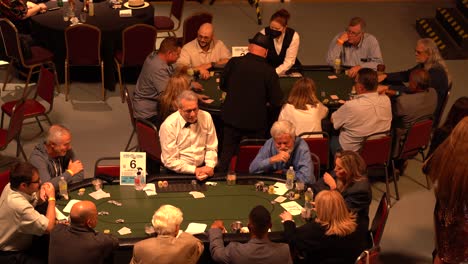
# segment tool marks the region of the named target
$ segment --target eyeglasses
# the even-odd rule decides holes
[[[211,38],[208,36],[197,35],[197,38],[201,40],[208,40]]]
[[[346,30],[347,34],[352,36],[356,36],[361,34],[362,32],[363,31],[357,32],[355,32],[350,30]]]
[[[41,180],[39,177],[38,180],[34,181],[31,181],[30,184],[39,183],[41,182]]]
[[[196,112],[194,113],[198,112],[199,109],[197,108],[194,109],[182,110],[185,114],[191,114],[192,112]]]

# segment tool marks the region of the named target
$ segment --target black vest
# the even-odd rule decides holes
[[[275,68],[282,64],[283,64],[286,54],[286,52],[290,45],[295,32],[294,30],[288,27],[286,30],[281,49],[280,54],[277,54],[276,51],[274,44],[273,38],[270,38],[268,52],[267,57],[267,61],[271,66]],[[269,36],[271,31],[270,27],[266,27],[265,30],[266,35]],[[293,66],[294,67],[299,66],[301,65],[298,59],[296,57],[296,60]]]

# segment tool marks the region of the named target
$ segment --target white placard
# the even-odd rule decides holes
[[[233,46],[232,49],[232,57],[238,57],[243,56],[248,53],[248,46]]]
[[[146,175],[146,152],[120,152],[120,185],[134,185],[134,179],[138,172],[142,175]]]

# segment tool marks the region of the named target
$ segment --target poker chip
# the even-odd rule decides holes
[[[97,213],[99,214],[97,215],[109,215],[109,212],[105,211],[101,211]]]
[[[126,221],[123,219],[119,219],[115,220],[115,223],[123,223]]]
[[[163,182],[162,181],[158,181],[158,187],[161,188],[163,187]]]
[[[167,188],[169,184],[168,183],[167,181],[163,181],[162,186],[165,188]]]
[[[110,230],[108,229],[106,229],[102,231],[104,232],[102,233],[106,234],[110,234]]]

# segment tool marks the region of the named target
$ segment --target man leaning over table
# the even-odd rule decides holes
[[[33,244],[33,237],[42,235],[51,232],[55,225],[55,190],[52,184],[48,183],[41,184],[41,180],[37,170],[34,166],[27,162],[20,162],[13,167],[10,173],[10,180],[3,190],[0,200],[0,263],[47,263],[46,253],[41,251],[43,245]],[[48,201],[45,215],[38,212],[35,208],[38,205],[43,204]]]
[[[78,160],[72,148],[72,135],[70,130],[64,126],[56,124],[50,127],[46,135],[45,141],[36,145],[30,156],[29,162],[37,168],[42,182],[51,182],[57,190],[58,188],[58,182],[62,176],[69,183],[75,183],[84,180],[84,167],[80,160]]]
[[[334,65],[336,59],[341,59],[341,65],[352,67],[348,71],[348,75],[351,77],[355,77],[360,68],[370,68],[376,70],[378,64],[383,64],[382,56],[379,44],[376,38],[372,35],[366,32],[366,23],[364,19],[359,17],[353,17],[350,21],[346,31],[337,34],[330,43],[327,55],[327,63],[332,66]]]
[[[209,69],[226,64],[231,57],[230,51],[222,41],[215,38],[213,26],[211,23],[206,23],[201,25],[197,34],[197,38],[184,45],[181,51],[180,57],[176,63],[180,66],[186,66],[200,71],[200,74],[203,79],[208,79],[210,76]]]
[[[161,157],[162,162],[165,167],[177,173],[190,174],[194,174],[198,180],[203,180],[213,175],[217,160],[217,150],[218,142],[214,125],[210,113],[198,109],[198,98],[196,94],[190,90],[186,90],[181,93],[177,99],[178,111],[172,114],[162,123],[159,134],[160,138],[162,152]]]
[[[279,173],[284,175],[290,166],[293,166],[295,173],[296,180],[308,183],[315,183],[315,178],[313,174],[313,165],[309,148],[306,142],[301,138],[296,136],[294,125],[290,121],[283,120],[274,123],[270,131],[272,138],[266,141],[255,158],[250,165],[249,170],[250,173]]]

